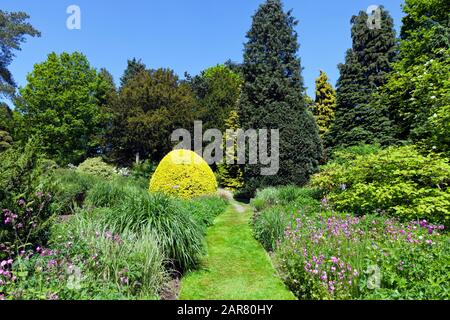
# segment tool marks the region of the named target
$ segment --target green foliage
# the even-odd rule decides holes
[[[306,188],[301,188],[294,186],[287,186],[278,188],[268,188],[258,191],[257,195],[251,202],[252,206],[257,210],[253,218],[253,227],[255,238],[260,241],[267,251],[275,251],[277,245],[284,237],[285,230],[290,224],[293,217],[297,216],[301,213],[310,215],[321,211],[320,201],[317,200],[318,194],[318,190]]]
[[[26,21],[30,18],[25,12],[7,12],[0,9],[0,96],[14,96],[16,84],[11,73],[8,68],[16,54],[13,52],[21,49],[20,45],[26,41],[26,36],[39,37],[40,33],[29,23]]]
[[[91,213],[81,212],[68,223],[55,225],[52,231],[51,245],[55,250],[43,249],[30,252],[17,258],[12,268],[13,274],[17,275],[17,280],[8,284],[3,291],[8,299],[22,299],[29,300],[39,299],[54,300],[58,299],[75,300],[117,299],[121,300],[140,299],[157,299],[165,282],[168,278],[167,273],[163,267],[164,257],[158,245],[157,237],[151,231],[138,235],[131,232],[124,232],[118,236],[105,229],[95,220],[95,215],[102,214],[100,210]]]
[[[148,159],[144,161],[139,161],[138,163],[134,162],[131,168],[130,177],[133,179],[143,187],[141,188],[145,188],[148,186],[148,182],[151,178],[156,169],[157,165],[149,159]]]
[[[352,25],[352,48],[347,51],[345,63],[339,65],[340,75],[337,85],[337,95],[336,118],[330,131],[326,135],[324,140],[327,147],[332,148],[339,146],[345,147],[354,145],[379,143],[386,146],[395,142],[396,128],[388,118],[386,110],[371,105],[372,96],[378,88],[385,84],[388,76],[392,69],[392,64],[397,54],[397,44],[393,20],[386,9],[381,8],[381,28],[370,29],[367,24],[368,16],[366,12],[361,11],[358,16],[353,16],[351,21]]]
[[[125,230],[141,233],[146,230],[152,230],[158,235],[158,239],[164,253],[169,262],[179,269],[184,271],[189,270],[195,267],[204,249],[203,244],[203,227],[195,222],[191,217],[189,213],[181,210],[182,206],[176,201],[167,196],[159,194],[150,194],[145,190],[122,188],[117,182],[110,187],[117,188],[123,192],[119,199],[117,190],[112,193],[116,195],[117,206],[110,199],[111,195],[109,190],[100,185],[101,190],[106,192],[98,191],[97,186],[91,191],[95,194],[95,198],[89,198],[91,203],[105,203],[110,210],[103,210],[98,218],[104,227],[116,233],[121,233]]]
[[[236,153],[237,147],[237,138],[235,135],[230,137],[228,133],[225,133],[224,137],[224,141],[222,147],[225,151],[225,156],[223,162],[217,165],[217,173],[219,177],[220,185],[226,189],[231,191],[235,191],[241,189],[244,184],[243,177],[244,179],[243,172],[241,166],[237,164],[237,157]],[[239,127],[239,117],[237,112],[233,110],[230,113],[229,118],[225,122],[225,130],[232,130],[234,133]],[[227,140],[233,139],[233,151],[226,149],[227,141]],[[229,164],[227,159],[230,158],[234,160],[234,164]]]
[[[377,100],[379,105],[386,106],[392,119],[399,127],[399,138],[405,140],[411,140],[419,145],[426,152],[435,151],[449,154],[450,146],[448,120],[450,100],[450,81],[448,75],[450,71],[450,30],[448,13],[450,9],[449,1],[441,0],[407,0],[404,7],[405,15],[401,32],[400,58],[394,65],[394,71],[389,78],[387,84],[383,87]]]
[[[333,162],[325,166],[320,174],[313,177],[312,184],[324,190],[332,204],[338,209],[359,214],[365,214],[377,212],[395,216],[403,220],[408,220],[424,218],[430,221],[443,222],[448,225],[450,217],[450,166],[447,159],[435,155],[423,156],[412,146],[396,148],[392,147],[373,154],[355,156],[354,160],[341,163]]]
[[[311,216],[303,215],[292,221],[292,225],[285,230],[285,237],[275,253],[279,269],[288,286],[299,299],[378,299],[382,300],[417,299],[449,299],[449,265],[450,251],[448,246],[449,238],[447,234],[442,233],[442,226],[429,225],[426,221],[403,223],[384,217],[369,215],[358,218],[350,215],[325,213]]]
[[[25,146],[15,146],[0,154],[0,259],[13,256],[22,250],[26,250],[27,248],[35,243],[45,243],[52,214],[50,208],[51,200],[51,195],[43,192],[43,177],[47,175],[49,169],[46,161],[42,160],[42,156],[37,150],[36,145],[39,142],[35,139],[31,139]]]
[[[98,184],[101,180],[99,177],[88,174],[84,174],[77,170],[61,169],[56,169],[47,180],[46,187],[53,196],[53,200],[51,206],[52,212],[58,215],[66,215],[75,214],[79,208],[83,206],[87,193],[93,186]]]
[[[207,69],[190,81],[192,87],[198,98],[201,110],[200,118],[203,122],[204,130],[213,128],[224,132],[226,128],[226,123],[231,111],[236,110],[242,84],[242,80],[239,74],[235,73],[231,69],[224,65],[219,65]]]
[[[141,60],[141,59],[138,60],[135,58],[132,59],[127,61],[127,67],[123,75],[120,80],[120,84],[121,88],[125,87],[128,83],[140,73],[146,70],[146,66]]]
[[[20,197],[29,198],[37,191],[41,182],[40,177],[45,171],[46,167],[42,165],[43,161],[42,156],[38,150],[39,141],[34,138],[29,140],[25,146],[15,146],[0,154],[0,207],[6,208],[14,205],[14,199]]]
[[[192,217],[201,225],[205,227],[205,233],[206,231],[206,227],[213,225],[215,218],[225,211],[229,203],[225,200],[216,196],[211,196],[209,197],[204,197],[195,199],[188,201],[183,201],[182,204],[185,208],[184,211],[191,212]]]
[[[5,131],[0,130],[0,152],[2,152],[10,148],[13,141],[13,140],[9,133]]]
[[[97,75],[95,70],[91,68],[87,59],[83,54],[75,52],[71,54],[65,53],[58,55],[54,53],[50,54],[45,62],[35,65],[33,70],[27,77],[28,84],[19,90],[21,96],[15,104],[22,115],[20,129],[22,137],[28,137],[32,135],[37,135],[42,139],[40,147],[48,156],[62,164],[77,163],[98,147],[95,137],[99,134],[102,125],[105,120],[105,116],[99,107],[100,95],[105,93],[103,79]]]
[[[116,175],[116,171],[114,167],[105,163],[101,157],[97,157],[95,158],[90,158],[86,160],[78,166],[77,170],[83,173],[92,175],[105,178],[107,179],[111,179]]]
[[[357,146],[353,146],[345,148],[341,147],[342,148],[336,148],[331,157],[331,162],[341,164],[346,164],[351,161],[356,159],[358,157],[362,157],[378,153],[383,149],[378,145],[359,145]]]
[[[252,195],[258,187],[292,184],[297,184],[301,185],[307,183],[311,174],[317,171],[322,154],[322,149],[318,129],[313,116],[307,109],[305,98],[302,94],[304,90],[300,61],[297,56],[299,46],[297,42],[297,34],[294,28],[298,24],[290,12],[285,13],[280,0],[269,0],[262,4],[254,16],[252,26],[247,35],[248,40],[245,45],[243,69],[243,75],[244,83],[239,108],[239,114],[241,126],[244,130],[252,128],[257,129],[267,128],[280,130],[280,169],[276,176],[262,176],[260,171],[261,165],[246,166],[244,171],[246,193]]]
[[[198,119],[198,113],[196,107],[195,97],[188,84],[179,80],[172,70],[166,69],[159,69],[151,71],[142,71],[130,80],[121,89],[119,93],[109,104],[109,111],[112,115],[111,127],[108,133],[109,155],[114,162],[128,165],[136,160],[149,158],[159,162],[173,147],[170,139],[172,132],[176,129],[183,128],[190,130],[193,126],[194,119]]]
[[[336,93],[332,86],[328,81],[328,78],[325,72],[320,71],[320,76],[316,80],[316,96],[313,111],[315,117],[319,128],[319,132],[322,138],[329,130],[335,118],[336,100]]]
[[[283,237],[284,232],[289,223],[289,217],[290,218],[286,212],[286,208],[282,206],[275,206],[267,209],[255,216],[253,223],[254,235],[256,239],[260,242],[267,251],[273,252],[277,246],[277,242],[281,240]]]
[[[10,131],[13,129],[14,125],[13,126],[12,112],[7,104],[0,102],[0,152],[4,151],[9,148],[10,148],[13,141]]]

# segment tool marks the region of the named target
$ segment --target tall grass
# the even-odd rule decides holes
[[[253,228],[255,238],[260,241],[267,251],[275,251],[278,242],[284,238],[284,233],[286,229],[296,217],[302,214],[310,215],[321,211],[320,201],[317,200],[318,194],[318,190],[307,188],[301,188],[294,186],[285,186],[287,187],[270,188],[264,189],[258,192],[255,199],[252,200],[251,203],[257,211],[254,216],[253,221]]]
[[[159,249],[158,236],[150,229],[138,233],[125,229],[119,234],[114,233],[105,226],[100,218],[111,209],[98,209],[93,212],[81,211],[67,223],[56,225],[52,233],[52,240],[56,248],[70,244],[69,253],[83,262],[84,282],[89,283],[103,284],[108,286],[112,284],[116,286],[117,291],[140,298],[157,298],[161,289],[169,276],[164,267],[165,260],[163,252]]]
[[[181,201],[162,194],[150,194],[145,190],[127,184],[120,180],[115,180],[114,182],[97,184],[89,193],[86,202],[88,206],[103,207],[111,208],[111,210],[105,210],[99,218],[102,225],[115,232],[121,233],[127,230],[138,233],[145,232],[151,230],[158,235],[158,240],[163,252],[173,266],[182,271],[189,270],[195,268],[204,252],[204,228],[192,216],[188,206]]]

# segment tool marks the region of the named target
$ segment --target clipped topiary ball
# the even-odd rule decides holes
[[[217,189],[217,184],[215,176],[213,172],[209,166],[199,155],[192,151],[188,150],[174,150],[164,157],[158,166],[150,181],[150,192],[161,192],[177,196],[188,199],[215,193]]]

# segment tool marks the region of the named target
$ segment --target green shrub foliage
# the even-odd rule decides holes
[[[412,146],[405,147],[392,147],[372,154],[356,156],[353,160],[341,163],[333,162],[323,167],[322,172],[313,177],[312,184],[324,190],[329,200],[337,209],[359,214],[382,213],[398,217],[404,220],[424,218],[430,221],[444,222],[448,225],[450,221],[450,166],[448,160],[434,155],[423,156]]]
[[[82,163],[79,165],[77,170],[83,173],[105,178],[107,179],[111,179],[112,178],[116,175],[116,171],[114,167],[104,162],[101,157],[97,157],[95,158],[91,158],[86,160]]]

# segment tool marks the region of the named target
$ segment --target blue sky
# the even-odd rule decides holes
[[[251,17],[263,0],[130,0],[126,1],[104,0],[1,0],[0,9],[8,11],[26,11],[31,17],[30,22],[42,33],[42,37],[29,39],[10,67],[17,83],[22,86],[26,84],[26,74],[32,70],[34,64],[45,60],[48,53],[54,51],[58,53],[80,51],[86,55],[93,66],[97,68],[105,67],[112,73],[117,84],[125,68],[127,59],[134,57],[141,58],[149,68],[168,67],[172,69],[182,77],[185,71],[195,75],[206,68],[230,60],[241,62],[245,35],[251,25]],[[285,9],[293,9],[293,14],[300,22],[297,28],[301,47],[299,53],[304,69],[303,74],[309,95],[314,96],[314,81],[321,69],[328,73],[334,86],[338,76],[337,64],[344,61],[345,51],[351,46],[350,29],[350,17],[361,10],[365,10],[371,5],[384,5],[391,13],[395,21],[396,29],[400,29],[402,13],[401,8],[402,0],[366,0],[322,0],[318,1],[304,0],[284,0]],[[70,30],[66,29],[67,7],[74,4],[81,8],[81,30]]]

